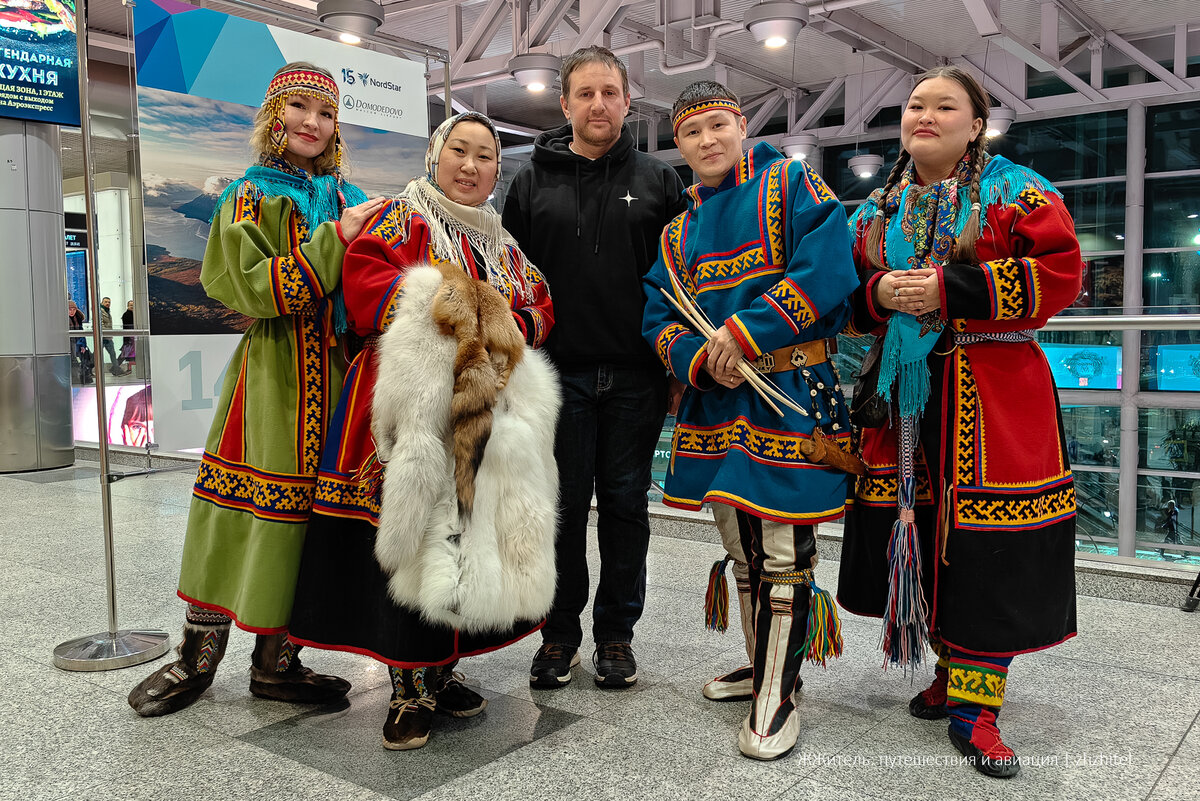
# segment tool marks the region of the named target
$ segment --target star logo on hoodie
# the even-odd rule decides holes
[[[630,207],[633,201],[638,200],[639,198],[632,196],[628,189],[627,190],[626,195],[617,199],[627,202],[627,207]]]

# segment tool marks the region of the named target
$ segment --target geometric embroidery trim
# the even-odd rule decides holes
[[[868,466],[866,475],[858,478],[855,484],[855,500],[866,505],[877,506],[894,506],[897,500],[898,486],[898,473],[894,466],[889,469],[877,470]],[[926,505],[932,502],[932,496],[927,469],[923,461],[919,459],[915,468],[916,486],[916,502],[921,505]]]
[[[978,704],[997,708],[1002,705],[1006,688],[1007,672],[974,665],[962,665],[952,662],[950,666],[947,696],[953,702]]]
[[[325,363],[326,353],[323,344],[325,340],[323,320],[303,317],[294,317],[298,355],[301,361],[299,368],[300,395],[298,399],[299,427],[297,442],[299,449],[297,462],[303,475],[315,477],[318,470],[325,418],[325,396],[327,372]]]
[[[744,418],[740,418],[719,427],[701,429],[677,423],[674,434],[672,450],[677,457],[697,456],[705,459],[725,454],[732,449],[742,450],[755,460],[787,467],[807,467],[813,464],[806,459],[800,450],[800,444],[811,438],[796,434],[787,434],[756,428]],[[849,448],[848,434],[832,438],[840,448]]]
[[[200,465],[193,495],[221,507],[248,512],[260,519],[281,522],[302,523],[308,520],[312,504],[314,479],[304,476],[291,476],[258,470],[247,465],[227,462],[206,451]]]
[[[991,301],[991,320],[1008,320],[1038,317],[1041,298],[1038,275],[1033,262],[1028,259],[1007,258],[986,262],[982,266]]]
[[[762,247],[756,245],[730,258],[710,258],[700,257],[695,267],[695,281],[698,293],[711,289],[724,289],[736,284],[735,279],[752,277],[746,273],[756,274],[766,266]]]
[[[980,483],[976,479],[976,461],[979,456],[976,451],[979,446],[978,427],[978,390],[970,365],[969,358],[963,350],[957,351],[957,409],[958,419],[956,423],[955,446],[957,486],[968,486]]]
[[[276,672],[286,672],[288,669],[297,650],[296,644],[285,635],[279,651],[279,656],[276,667]]]
[[[380,499],[378,494],[372,491],[372,481],[356,481],[351,477],[344,477],[325,471],[319,477],[316,486],[314,498],[314,510],[327,516],[366,520],[377,527],[380,508]]]
[[[786,321],[797,331],[812,325],[816,321],[817,317],[808,298],[791,279],[782,279],[764,294],[772,301]]]
[[[688,331],[686,327],[677,323],[671,323],[663,328],[656,337],[656,352],[662,364],[670,369],[670,362],[669,358],[670,348],[675,338],[679,335]]]
[[[198,673],[206,673],[211,671],[215,667],[214,660],[218,647],[219,638],[216,632],[207,632],[202,639],[196,663],[196,668]]]
[[[1076,511],[1076,499],[1073,481],[1069,476],[1064,482],[1056,482],[1048,487],[1021,490],[1019,495],[1000,495],[995,488],[958,488],[955,493],[955,523],[958,528],[978,530],[1003,529],[1029,529],[1042,527],[1072,516]]]

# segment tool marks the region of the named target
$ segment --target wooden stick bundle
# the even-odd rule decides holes
[[[752,387],[757,391],[769,407],[782,417],[783,412],[772,399],[797,412],[803,416],[809,416],[807,410],[800,406],[754,368],[745,358],[740,358],[736,366],[738,370]],[[660,291],[667,299],[699,333],[711,341],[715,334],[715,328],[701,309],[691,299],[689,294],[672,270],[667,271],[678,298],[660,287]]]

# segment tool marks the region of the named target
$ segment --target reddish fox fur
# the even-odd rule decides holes
[[[469,515],[474,502],[475,478],[492,428],[492,410],[499,392],[505,387],[512,371],[524,353],[524,342],[513,320],[509,304],[488,282],[471,279],[458,264],[444,263],[437,266],[444,280],[431,305],[433,320],[443,333],[455,337],[457,342],[451,415],[455,463],[455,478],[460,514]]]

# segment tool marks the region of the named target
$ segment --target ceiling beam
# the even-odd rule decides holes
[[[1177,91],[1191,91],[1191,86],[1186,81],[1151,58],[1135,46],[1113,32],[1109,31],[1105,37],[1105,42],[1124,54],[1160,81],[1167,84]]]
[[[875,86],[871,93],[856,103],[854,109],[847,108],[845,121],[839,135],[847,136],[862,132],[866,121],[879,109],[886,98],[900,83],[910,78],[912,74],[902,69],[894,69]]]
[[[940,62],[938,56],[852,11],[836,10],[826,14],[819,20],[812,23],[811,28],[859,49],[871,51],[875,57],[892,65],[910,72],[927,70]]]
[[[1011,89],[1002,81],[991,73],[984,69],[984,65],[970,56],[963,55],[961,59],[972,66],[983,78],[983,83],[985,90],[1016,111],[1023,113],[1028,113],[1034,110],[1024,97]]]
[[[580,5],[579,22],[579,31],[575,41],[575,50],[602,42],[602,37],[608,34],[612,23],[619,15],[623,17],[625,7],[641,0],[579,0]]]
[[[808,129],[828,110],[844,89],[846,81],[846,77],[838,77],[828,85],[806,110],[790,129],[790,133],[799,133]]]
[[[451,62],[451,73],[453,77],[459,77],[466,63],[479,59],[487,48],[507,16],[508,4],[505,0],[489,0],[482,13],[476,20],[470,31],[465,36],[461,46],[453,56]]]
[[[747,122],[747,136],[756,136],[773,115],[786,98],[784,90],[776,89],[771,92],[763,99],[758,108]]]
[[[562,21],[563,17],[573,4],[574,0],[546,0],[540,8],[532,21],[527,28],[526,35],[529,47],[538,47],[545,44],[555,32]]]

